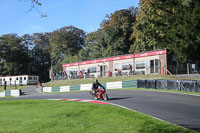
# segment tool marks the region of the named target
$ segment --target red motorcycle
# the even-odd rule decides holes
[[[93,90],[89,93],[94,97],[95,100],[101,99],[104,100],[108,100],[108,96],[106,92],[106,89],[101,87],[99,87],[98,89],[97,87],[97,92],[96,93],[92,92]]]

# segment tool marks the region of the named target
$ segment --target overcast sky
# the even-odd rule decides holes
[[[87,32],[91,32],[97,30],[100,24],[105,17],[106,14],[114,13],[116,11],[122,9],[126,9],[132,6],[137,7],[139,0],[39,0],[42,4],[41,8],[37,6],[39,11],[43,12],[47,14],[47,18],[41,18],[39,12],[33,10],[30,12],[28,12],[31,6],[29,2],[23,2],[27,0],[1,0],[0,5],[0,35],[6,34],[15,33],[19,35],[36,33],[47,32],[51,32],[62,27],[72,25],[83,30]]]

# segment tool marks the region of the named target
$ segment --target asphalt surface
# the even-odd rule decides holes
[[[200,96],[189,95],[174,93],[159,92],[151,91],[147,91],[125,90],[108,90],[107,93],[109,97],[109,99],[107,102],[116,104],[127,107],[129,108],[152,116],[172,123],[200,132]],[[72,99],[92,99],[92,96],[87,92],[75,92],[67,93],[51,94],[47,94],[39,93],[39,91],[36,91],[36,87],[32,86],[22,90],[22,91],[24,95],[17,98],[1,99],[0,100],[27,99],[65,99],[63,98]]]

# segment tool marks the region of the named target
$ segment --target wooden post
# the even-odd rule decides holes
[[[187,63],[187,74],[189,75],[190,74],[189,69],[189,63]]]

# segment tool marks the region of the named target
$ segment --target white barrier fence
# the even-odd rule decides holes
[[[53,87],[43,87],[43,92],[49,92],[47,93],[52,92],[65,92],[72,91],[77,90],[75,91],[79,90],[80,91],[91,90],[92,84],[82,84],[78,85],[67,86]],[[118,81],[116,82],[108,82],[103,84],[104,87],[106,87],[106,89],[118,89],[123,88],[123,81]]]
[[[5,90],[5,91],[0,93],[0,97],[11,96],[17,97],[20,96],[20,90]]]

